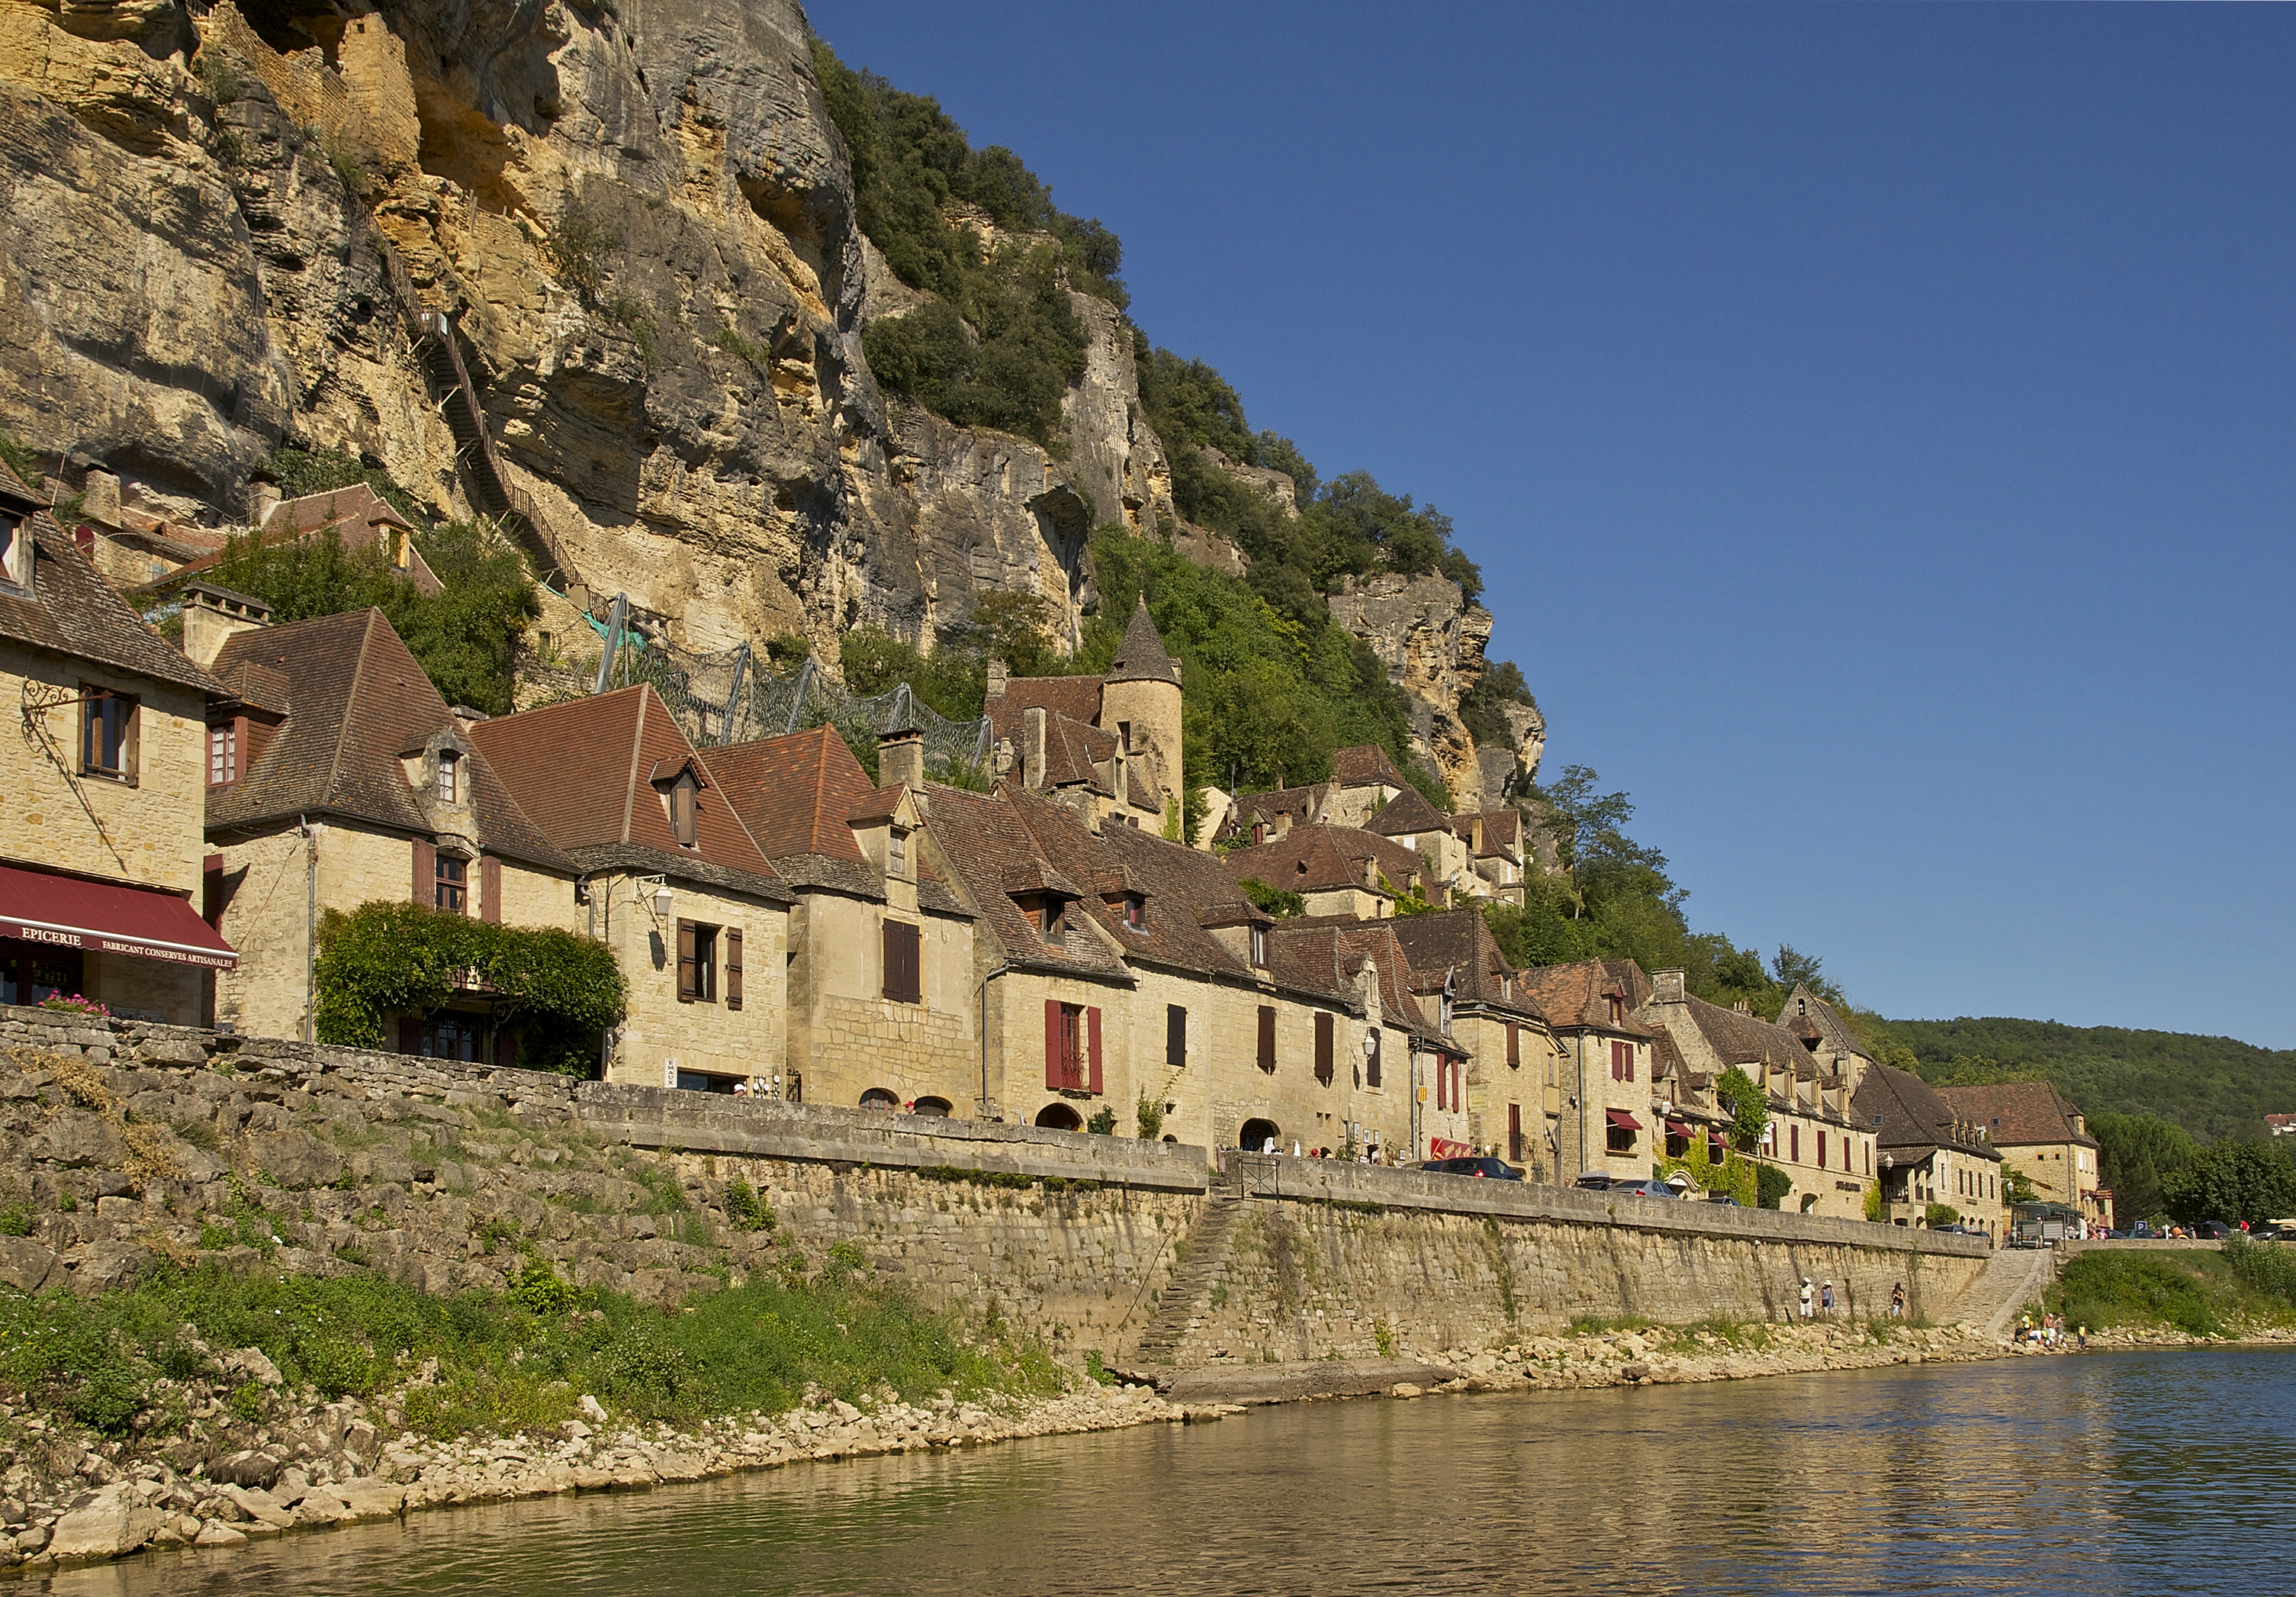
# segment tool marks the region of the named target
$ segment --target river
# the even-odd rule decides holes
[[[2235,1350],[2013,1360],[1653,1388],[1319,1404],[1256,1411],[1210,1427],[1155,1427],[970,1451],[798,1467],[641,1494],[590,1496],[430,1512],[401,1524],[291,1536],[231,1552],[184,1550],[54,1576],[48,1588],[71,1597],[399,1597],[403,1594],[889,1593],[935,1594],[1336,1593],[1385,1589],[1526,1593],[2283,1593],[2296,1592],[2296,1353]]]

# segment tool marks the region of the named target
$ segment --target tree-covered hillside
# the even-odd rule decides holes
[[[2039,1079],[2050,1081],[2088,1114],[2151,1115],[2172,1123],[2203,1140],[2252,1140],[2265,1135],[2262,1115],[2296,1111],[2296,1050],[2273,1051],[2225,1037],[2062,1025],[2054,1021],[1964,1017],[1951,1020],[1887,1022],[1890,1034],[1914,1052],[1920,1074],[1938,1084]]]

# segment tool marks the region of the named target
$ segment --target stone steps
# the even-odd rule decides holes
[[[1133,1358],[1136,1363],[1169,1365],[1198,1313],[1210,1307],[1209,1295],[1214,1277],[1227,1260],[1229,1232],[1244,1203],[1241,1197],[1214,1190],[1187,1239],[1187,1255],[1164,1288],[1156,1314],[1136,1345]]]
[[[2029,1304],[2039,1297],[2054,1280],[2057,1259],[2052,1249],[2004,1249],[1989,1258],[1986,1268],[1962,1293],[1950,1309],[1950,1320],[1982,1336],[1997,1338],[2004,1337],[2013,1318]]]

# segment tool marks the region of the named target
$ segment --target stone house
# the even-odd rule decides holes
[[[1899,1227],[1924,1228],[1931,1204],[1943,1204],[1956,1210],[1963,1222],[1979,1226],[1996,1238],[2005,1237],[2008,1206],[2001,1174],[2003,1154],[1980,1125],[1955,1107],[1944,1091],[1904,1071],[1876,1062],[1869,1063],[1852,1099],[1857,1116],[1875,1126],[1882,1175],[1882,1219]]]
[[[1632,960],[1594,960],[1525,969],[1515,975],[1516,989],[1544,1018],[1555,1044],[1550,1068],[1559,1103],[1555,1122],[1559,1178],[1566,1183],[1588,1172],[1636,1179],[1652,1175],[1663,1148],[1664,1129],[1652,1116],[1652,1051],[1661,1030],[1635,1014],[1652,995],[1651,981]]]
[[[1558,1044],[1523,983],[1501,953],[1480,910],[1469,907],[1397,918],[1386,924],[1423,983],[1415,991],[1450,1017],[1449,1035],[1468,1051],[1466,1140],[1524,1168],[1530,1180],[1557,1181],[1562,1094],[1554,1083]]]
[[[146,496],[145,484],[131,481],[127,483],[106,464],[76,453],[60,462],[51,486],[60,494],[69,490],[78,502],[68,532],[105,580],[123,594],[222,548],[225,533],[181,520],[181,502],[159,502]]]
[[[1015,775],[1021,786],[1076,808],[1095,826],[1106,819],[1177,836],[1184,771],[1181,665],[1168,654],[1142,599],[1136,608],[1107,675],[1011,679],[1000,663],[991,663],[984,708],[997,742],[999,772]]]
[[[913,731],[880,739],[878,788],[833,727],[702,751],[705,769],[793,899],[788,937],[786,1095],[816,1104],[910,1108],[924,1115],[978,1113],[980,1051],[974,998],[973,916],[922,860],[918,844],[923,800],[921,740]]]
[[[1222,856],[1229,871],[1238,881],[1256,881],[1267,887],[1300,893],[1310,916],[1337,915],[1364,921],[1390,918],[1399,897],[1416,893],[1436,905],[1445,901],[1443,887],[1431,878],[1415,850],[1367,830],[1324,823],[1291,827],[1264,844],[1229,850]]]
[[[1524,827],[1521,812],[1509,809],[1458,814],[1451,817],[1453,831],[1466,844],[1476,883],[1468,887],[1479,896],[1496,896],[1520,905],[1523,900],[1529,859],[1524,847]]]
[[[1347,1095],[1344,1111],[1317,1108],[1317,1130],[1327,1134],[1343,1118],[1351,1140],[1398,1162],[1463,1155],[1472,1148],[1466,1096],[1468,1050],[1448,1032],[1439,1002],[1418,995],[1425,982],[1411,965],[1395,935],[1393,921],[1364,922],[1343,917],[1279,921],[1270,934],[1271,969],[1280,984],[1295,992],[1329,992],[1353,1000],[1365,1025],[1361,1056],[1332,1057],[1320,1033],[1315,1037],[1315,1082]],[[1323,1135],[1306,1145],[1343,1155],[1347,1146]]]
[[[1689,1072],[1715,1083],[1733,1066],[1742,1070],[1767,1092],[1771,1117],[1759,1150],[1761,1159],[1782,1169],[1794,1182],[1781,1207],[1851,1219],[1866,1218],[1866,1192],[1876,1175],[1874,1127],[1851,1110],[1856,1083],[1851,1072],[1837,1060],[1820,1061],[1792,1031],[1740,1009],[1726,1008],[1686,992],[1681,971],[1658,972],[1647,1001],[1635,1010],[1636,1018],[1667,1033]]]
[[[2000,1153],[2006,1167],[2013,1167],[2030,1181],[2039,1198],[2076,1209],[2086,1225],[2098,1229],[2111,1222],[2111,1193],[2101,1190],[2100,1145],[2086,1130],[2085,1115],[2048,1082],[1937,1088],[1937,1091],[1959,1118],[1978,1129]]]
[[[243,534],[261,547],[286,546],[335,535],[348,552],[374,552],[401,577],[424,594],[436,596],[443,586],[414,545],[412,525],[366,483],[281,500],[274,485],[259,480],[256,483],[255,523]],[[203,580],[226,554],[224,535],[211,533],[212,546],[165,570],[153,570],[159,560],[150,560],[130,585],[152,591],[174,592],[185,581]]]
[[[651,685],[642,685],[475,722],[468,735],[550,845],[579,870],[573,928],[607,943],[629,984],[626,1017],[608,1044],[606,1079],[713,1092],[774,1091],[787,1062],[786,1003],[791,891],[764,858],[740,816]]]
[[[4,743],[10,800],[0,825],[0,1003],[37,1003],[52,995],[86,997],[125,1017],[195,1025],[205,1018],[210,975],[233,971],[238,956],[194,905],[205,852],[200,824],[208,705],[225,692],[212,676],[156,635],[102,579],[81,548],[45,514],[44,501],[0,464],[0,694],[19,709],[20,735]]]
[[[1428,880],[1441,885],[1447,897],[1456,900],[1482,895],[1483,883],[1472,869],[1472,857],[1468,843],[1456,833],[1450,818],[1437,811],[1415,788],[1405,791],[1367,819],[1364,828],[1418,853]]]
[[[1357,745],[1334,751],[1331,779],[1308,785],[1230,795],[1215,836],[1221,842],[1259,844],[1282,836],[1295,825],[1331,824],[1361,827],[1409,787],[1383,749],[1374,745]]]
[[[373,901],[405,901],[513,926],[566,928],[577,925],[576,867],[543,836],[381,612],[372,609],[275,626],[238,625],[195,591],[186,611],[186,635],[214,649],[212,671],[229,696],[213,703],[205,727],[206,901],[217,926],[242,950],[239,968],[217,977],[215,1017],[250,1035],[311,1038],[315,938],[323,915]],[[509,1062],[516,1040],[487,990],[472,985],[439,1010],[400,1017],[393,1046],[412,1054]]]

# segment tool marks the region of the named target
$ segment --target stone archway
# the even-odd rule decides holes
[[[1038,1113],[1034,1123],[1038,1127],[1068,1131],[1082,1131],[1082,1119],[1072,1107],[1063,1102],[1055,1102],[1048,1105]]]
[[[1252,1118],[1244,1123],[1239,1133],[1239,1147],[1246,1152],[1262,1152],[1269,1140],[1274,1140],[1281,1148],[1281,1131],[1275,1122],[1262,1118]]]
[[[873,1088],[861,1094],[858,1106],[863,1109],[884,1112],[895,1112],[900,1108],[900,1101],[897,1094],[887,1089]]]

